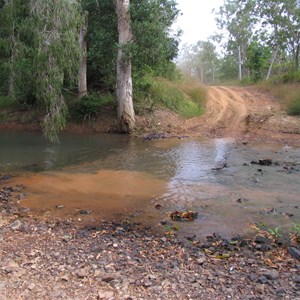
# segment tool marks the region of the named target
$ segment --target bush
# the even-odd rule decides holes
[[[141,114],[148,110],[149,111],[153,110],[157,106],[162,106],[170,109],[185,117],[194,117],[202,114],[204,110],[203,106],[206,96],[206,90],[198,84],[184,81],[170,81],[164,78],[154,77],[150,75],[147,75],[136,81],[134,88],[134,104],[136,113]]]
[[[114,99],[113,95],[109,94],[100,95],[96,94],[91,94],[89,95],[83,96],[75,106],[72,115],[74,115],[75,119],[80,120],[84,120],[82,121],[88,120],[89,122],[95,120],[99,111],[101,107],[109,105],[113,103]]]
[[[300,82],[300,71],[295,71],[297,72],[290,72],[283,75],[281,80],[282,80],[283,83],[293,83]]]
[[[0,108],[3,108],[12,106],[14,103],[13,99],[11,97],[7,96],[0,96]]]
[[[297,95],[299,96],[292,101],[291,102],[288,106],[287,109],[288,114],[291,115],[300,115],[300,95]]]

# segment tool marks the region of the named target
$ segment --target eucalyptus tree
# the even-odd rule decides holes
[[[131,20],[132,40],[130,44],[130,50],[132,62],[132,67],[133,85],[135,86],[144,73],[149,72],[159,76],[168,76],[169,71],[173,65],[172,60],[178,55],[179,33],[171,31],[171,26],[179,14],[175,0],[131,0],[130,7]],[[118,50],[118,33],[117,18],[115,12],[115,7],[112,0],[103,0],[99,1],[91,0],[82,0],[83,9],[88,11],[88,84],[90,88],[95,88],[109,91],[113,91],[115,84],[116,62],[116,58]]]
[[[294,70],[298,70],[299,66],[300,38],[300,12],[299,1],[295,0],[287,0],[283,1],[277,0],[257,0],[256,10],[259,14],[262,20],[261,24],[266,28],[265,30],[269,45],[271,45],[273,49],[273,53],[267,78],[270,76],[272,66],[276,58],[278,52],[287,51],[291,54],[292,60],[292,65]]]
[[[245,2],[238,0],[224,0],[224,3],[216,13],[217,17],[216,20],[219,28],[226,31],[224,36],[228,38],[227,43],[227,52],[236,52],[237,56],[238,66],[238,76],[239,80],[242,80],[243,72],[243,64],[246,58],[247,47],[253,36],[253,31],[255,23],[255,17],[253,14],[253,10],[255,6],[255,0],[249,0]]]
[[[131,20],[129,8],[130,8],[130,0],[114,0],[116,13],[118,21],[118,31],[119,37],[117,61],[117,75],[116,92],[118,107],[118,120],[119,130],[123,133],[130,133],[134,129],[135,125],[135,116],[133,107],[132,94],[132,71],[131,60],[130,45],[132,41]]]

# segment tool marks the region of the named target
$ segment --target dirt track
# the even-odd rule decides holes
[[[274,102],[271,97],[257,90],[251,88],[231,87],[225,87],[210,87],[208,91],[208,99],[206,107],[206,112],[203,116],[194,118],[187,120],[183,123],[183,127],[188,134],[198,134],[215,137],[233,137],[238,139],[261,140],[270,140],[283,142],[285,143],[300,139],[300,118],[290,117],[285,114],[278,103]]]

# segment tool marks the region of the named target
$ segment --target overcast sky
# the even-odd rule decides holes
[[[180,44],[186,43],[193,44],[200,40],[205,40],[217,30],[215,22],[215,17],[211,10],[214,8],[219,8],[223,4],[223,0],[177,0],[178,6],[182,13],[178,20],[174,26],[174,28],[179,28],[183,30],[183,34],[181,38],[182,43]]]

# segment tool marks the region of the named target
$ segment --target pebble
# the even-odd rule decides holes
[[[289,253],[292,257],[297,259],[300,260],[300,250],[294,247],[288,247],[288,251]]]
[[[9,225],[10,228],[14,230],[19,230],[21,228],[22,224],[19,220],[17,220],[15,221]]]
[[[77,271],[77,274],[78,278],[84,278],[88,276],[89,274],[87,270],[85,269],[81,269]]]
[[[114,293],[111,291],[98,291],[98,294],[97,299],[99,300],[110,299],[114,297]]]
[[[264,272],[263,275],[264,276],[268,279],[271,280],[275,280],[279,279],[279,275],[278,271],[274,270],[272,270],[270,271]]]
[[[262,276],[257,279],[257,283],[264,284],[265,284],[269,281],[268,280],[265,276]]]

